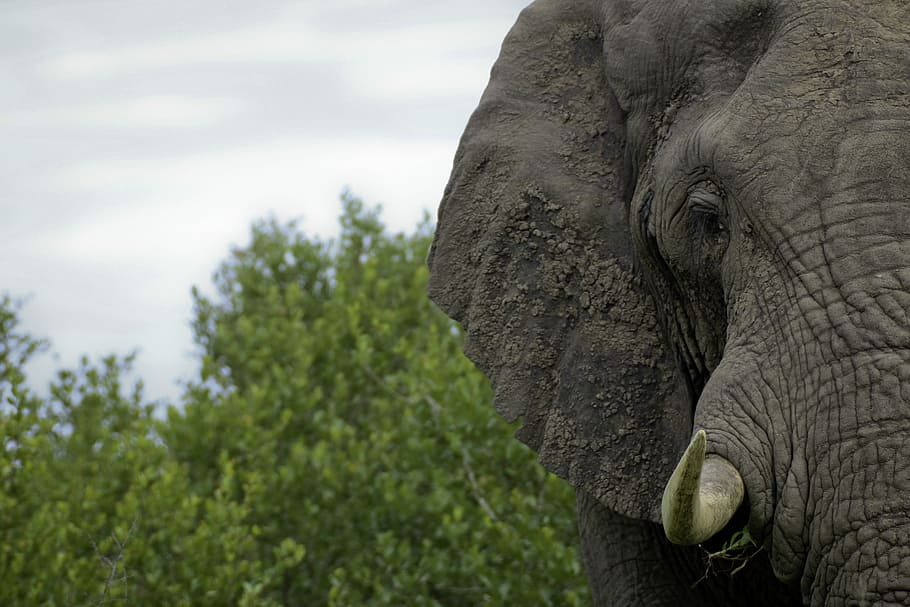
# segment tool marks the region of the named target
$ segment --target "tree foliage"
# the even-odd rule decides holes
[[[186,386],[181,403],[156,416],[154,407],[143,402],[141,382],[130,382],[132,357],[112,357],[60,372],[46,399],[28,389],[22,366],[45,345],[18,330],[15,302],[0,300],[0,437],[0,605],[97,605],[119,600],[141,605],[582,605],[589,602],[577,555],[571,489],[542,470],[531,453],[511,437],[512,429],[493,415],[487,382],[460,353],[460,332],[425,298],[425,258],[431,231],[427,221],[412,235],[388,235],[376,212],[347,196],[336,242],[309,238],[294,225],[268,220],[255,223],[249,245],[235,249],[215,274],[215,295],[195,290],[193,328],[201,364],[197,379]]]

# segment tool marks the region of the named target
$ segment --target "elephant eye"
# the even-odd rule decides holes
[[[727,231],[723,194],[718,186],[711,181],[702,181],[691,187],[688,192],[686,206],[698,233],[704,236],[713,235],[721,235]]]

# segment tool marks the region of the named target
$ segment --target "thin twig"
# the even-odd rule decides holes
[[[430,407],[431,412],[434,418],[438,423],[439,416],[442,408],[440,404],[433,398],[428,394],[424,394],[423,397],[425,401]]]
[[[126,546],[136,526],[136,520],[134,519],[125,537],[122,542],[113,531],[110,536],[117,548],[117,553],[113,557],[109,557],[102,554],[95,540],[89,534],[89,539],[99,560],[106,568],[110,568],[103,591],[96,604],[96,607],[100,607],[113,601],[124,601],[128,599],[128,575],[124,566],[122,575],[118,578],[115,577],[124,555]],[[109,599],[108,597],[115,582],[124,582],[124,594],[123,598],[117,599]]]
[[[498,521],[497,517],[482,495],[474,473],[470,465],[469,457],[466,449],[462,446],[463,464],[464,466],[473,489],[473,494],[475,498],[492,521]]]

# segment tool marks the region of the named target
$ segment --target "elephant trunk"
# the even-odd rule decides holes
[[[910,443],[907,439],[910,423],[892,420],[869,420],[847,439],[833,444],[820,458],[819,466],[828,467],[832,474],[815,474],[820,479],[809,490],[821,497],[811,509],[808,537],[813,538],[802,583],[804,597],[811,606],[842,607],[853,605],[910,605],[910,501]]]
[[[722,529],[731,519],[743,501],[744,489],[742,478],[734,466],[721,457],[712,455],[706,457],[706,433],[701,429],[696,434],[680,461],[665,488],[661,505],[662,521],[667,538],[674,543],[688,545],[702,543]]]
[[[810,606],[843,607],[854,605],[885,606],[910,606],[910,586],[906,585],[910,573],[910,526],[906,522],[897,526],[887,523],[883,526],[874,523],[861,527],[839,539],[822,561],[822,566],[817,569],[815,579],[811,581],[811,591],[806,594]],[[810,580],[803,580],[808,589]]]
[[[809,604],[830,607],[846,607],[850,605],[889,606],[910,606],[910,589],[905,582],[910,572],[910,549],[906,544],[909,531],[905,528],[901,530],[892,530],[865,543],[857,549],[831,579],[819,583]],[[871,533],[881,533],[874,529]]]

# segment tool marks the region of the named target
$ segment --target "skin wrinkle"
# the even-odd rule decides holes
[[[663,270],[658,256],[657,261],[656,275],[666,280],[665,287],[670,289],[679,296],[665,300],[670,308],[664,312],[667,331],[674,336],[689,375],[689,379],[697,391],[701,390],[704,379],[713,367],[710,360],[706,363],[705,348],[706,341],[699,342],[707,333],[705,328],[712,326],[710,315],[706,320],[703,311],[693,306],[673,306],[672,302],[685,301],[687,288],[668,272]],[[649,183],[664,183],[663,176],[657,178],[650,173],[642,177],[645,184],[640,183],[635,191],[647,193],[636,197],[630,216],[634,218],[641,217],[645,203],[650,204],[651,197],[646,194],[655,190]],[[645,243],[649,241],[649,234],[653,231],[665,233],[660,227],[667,225],[652,214],[648,218],[648,226],[633,220],[633,232],[638,234],[639,241]],[[658,240],[658,246],[666,251],[666,246],[672,246],[672,241]],[[654,171],[659,170],[659,162],[652,166]],[[642,234],[643,229],[647,234]]]
[[[847,351],[838,349],[837,341],[845,339],[841,333],[852,325],[844,321],[845,310],[834,315],[833,311],[840,306],[852,306],[861,314],[863,310],[874,309],[879,304],[877,299],[868,300],[861,306],[840,293],[848,290],[849,283],[839,284],[830,272],[831,264],[839,259],[816,241],[801,247],[797,244],[799,238],[792,238],[792,253],[803,262],[793,267],[792,272],[801,284],[803,294],[799,300],[806,316],[811,317],[813,309],[822,314],[818,322],[809,323],[814,327],[811,332],[819,342],[823,360],[835,360]],[[816,427],[844,428],[848,423],[844,415],[856,416],[856,410],[850,411],[847,400],[855,398],[871,402],[878,395],[872,389],[872,382],[868,382],[868,389],[858,396],[845,389],[852,376],[861,375],[863,367],[860,363],[849,360],[843,364],[846,378],[830,378],[834,401],[833,405],[819,410],[815,420]],[[835,480],[825,473],[838,469],[838,462],[834,462],[827,467],[809,463],[814,469],[821,469],[820,479],[822,486],[813,500],[823,500],[830,499],[831,490],[824,487],[837,487]],[[837,237],[836,224],[833,220],[825,221],[825,209],[837,209],[820,196],[815,211],[818,224],[829,226],[829,232],[822,241]],[[812,234],[815,229],[810,220],[802,230],[796,230],[796,235]],[[795,184],[805,177],[809,169],[808,163],[802,163],[802,174],[790,182]],[[853,129],[861,120],[846,126]],[[818,513],[810,519],[810,524],[819,517]],[[806,116],[799,124],[809,124]],[[863,184],[856,184],[853,189],[860,190]],[[796,199],[802,197],[794,192],[792,197]],[[859,245],[861,239],[855,239],[854,246]],[[848,509],[848,515],[859,515]],[[811,256],[821,253],[817,260]],[[811,286],[813,282],[819,285],[815,288]],[[799,357],[805,362],[808,357]],[[865,479],[859,479],[861,485]]]
[[[746,304],[750,307],[754,305],[759,311],[758,317],[766,319],[766,324],[762,327],[755,326],[746,331],[744,327],[740,327],[738,340],[742,340],[744,335],[748,335],[752,339],[762,339],[764,327],[771,327],[771,335],[764,338],[778,344],[778,348],[787,348],[788,341],[783,327],[789,326],[790,322],[784,322],[783,316],[785,309],[780,303],[772,304],[765,298],[762,290],[758,289],[754,294],[755,299]],[[780,382],[776,391],[764,375],[763,369],[759,364],[758,369],[760,377],[772,395],[774,399],[766,399],[765,407],[772,404],[778,406],[777,413],[780,418],[785,417],[782,405],[784,395],[789,393],[782,383],[787,381],[787,376],[783,374],[776,374],[777,381]],[[769,349],[767,345],[761,341],[757,343],[741,342],[737,341],[738,347],[748,348],[752,357],[757,360],[760,356],[761,352]],[[733,320],[737,315],[731,311],[729,317]],[[788,354],[792,357],[792,350]]]
[[[794,473],[798,467],[793,466],[792,460],[783,460],[780,465],[774,464],[776,478],[781,479],[774,485],[782,487],[785,491],[789,487],[794,487],[792,479],[806,476]],[[776,336],[782,345],[777,347],[778,350],[783,350],[789,352],[788,359],[793,360],[794,358],[793,353],[801,354],[800,349],[795,347],[791,339],[786,339],[779,327],[785,326],[789,326],[790,322],[784,323],[772,320],[771,323],[778,331]],[[797,495],[790,500],[791,506],[790,511],[799,512],[804,510],[804,506],[800,506],[794,509],[792,507],[794,503],[805,504],[805,496],[799,488],[805,485],[801,482],[796,483],[797,491]],[[798,544],[794,543],[792,540],[788,540],[788,545],[792,554],[791,560],[797,560],[800,549]],[[758,375],[770,391],[774,389],[765,378],[764,374],[761,370],[766,368],[760,364],[758,366],[759,370]],[[797,527],[797,531],[787,537],[799,538],[801,534],[798,529],[800,516],[798,514],[791,525]],[[779,433],[780,435],[790,437],[790,446],[786,449],[792,449],[793,441],[802,442],[795,435],[788,433]],[[784,424],[785,427],[789,427],[794,430],[798,425],[793,424],[793,419],[791,416],[789,424]],[[777,525],[780,526],[782,520],[783,512],[779,512],[776,517]],[[780,373],[781,381],[788,381],[788,376]],[[796,368],[799,369],[807,364],[804,362],[798,362]],[[802,356],[795,357],[797,361],[805,361],[806,359]],[[778,419],[782,418],[787,419],[780,411]],[[790,393],[782,389],[781,393],[785,394]],[[767,408],[769,399],[765,398]],[[806,469],[805,464],[799,469]],[[768,438],[769,443],[780,441],[772,441]],[[766,425],[759,422],[758,425]],[[769,318],[770,314],[764,317]],[[748,389],[747,385],[744,389]],[[775,460],[777,456],[773,456]],[[773,407],[773,400],[771,403]],[[790,414],[792,417],[792,410]]]
[[[760,369],[757,374],[764,384],[765,391],[760,385],[755,389],[762,390],[762,397],[760,401],[750,399],[748,395],[743,395],[751,406],[752,412],[749,426],[765,433],[764,437],[754,437],[758,440],[764,440],[764,444],[780,444],[776,439],[777,431],[773,429],[773,424],[767,416],[760,413],[762,409],[774,403],[780,403],[779,399],[773,396],[773,391],[765,379]],[[789,474],[790,462],[779,461],[772,449],[769,464],[772,479],[778,479],[782,473]],[[779,481],[772,481],[768,489],[769,494],[766,498],[770,504],[777,504],[783,488]],[[787,450],[792,450],[792,445],[787,445]]]
[[[816,408],[812,426],[819,428],[844,428],[859,425],[857,410],[849,403],[864,400],[871,402],[877,395],[870,388],[858,395],[848,382],[863,373],[863,365],[851,359],[839,363],[840,358],[854,352],[857,345],[851,331],[856,324],[849,315],[871,309],[877,302],[873,299],[863,302],[854,301],[844,294],[846,283],[830,271],[839,261],[849,260],[851,253],[842,256],[829,248],[829,242],[838,237],[837,230],[843,224],[837,217],[838,206],[833,203],[831,191],[819,190],[820,184],[826,183],[824,176],[834,173],[833,161],[826,166],[804,153],[797,174],[789,180],[793,188],[790,197],[795,200],[805,199],[804,193],[795,189],[798,183],[812,183],[816,192],[811,209],[793,223],[782,223],[790,233],[779,253],[786,258],[788,243],[792,257],[784,266],[796,281],[797,290],[791,301],[797,302],[802,315],[810,321],[800,326],[796,334],[813,336],[807,343],[816,342],[822,364],[833,364],[835,368],[842,367],[840,377],[829,377],[827,391],[823,385],[818,392],[830,394],[831,402],[826,406]],[[831,84],[821,84],[815,88],[809,87],[795,97],[798,111],[788,115],[795,124],[795,135],[802,138],[813,132],[805,147],[824,149],[823,140],[831,138],[831,132],[815,127],[818,112],[828,112],[822,104],[831,92]],[[835,477],[829,473],[841,466],[838,460],[825,467],[818,476],[822,484],[813,499],[825,501],[831,493],[825,486],[836,487]],[[740,409],[747,413],[747,429],[764,424],[754,416],[756,400],[741,397]],[[799,368],[811,367],[806,341],[802,346],[790,346],[790,340],[784,339],[789,348],[803,353],[789,356],[800,361]],[[718,442],[728,441],[734,445],[728,449],[747,448],[732,433],[725,435],[719,430]],[[801,460],[805,469],[819,469],[804,449]],[[828,77],[820,71],[810,70],[803,72],[814,78]],[[807,501],[806,493],[797,482],[798,501]],[[840,59],[833,56],[830,65],[833,70],[842,64]],[[805,384],[802,393],[811,394],[818,388]],[[759,381],[768,390],[771,385],[759,372]],[[759,151],[764,141],[755,137],[754,149]],[[812,522],[820,517],[817,512],[806,515]],[[841,129],[844,133],[858,123],[851,122]],[[857,238],[843,244],[855,246],[862,240]],[[732,411],[733,424],[743,424]],[[864,184],[856,182],[851,189],[860,190]],[[848,515],[859,516],[864,513],[851,511],[848,507]],[[854,481],[860,483],[866,479],[854,476]],[[682,223],[674,216],[671,225]],[[845,194],[836,185],[832,190]],[[743,442],[758,439],[752,436]],[[824,50],[827,42],[818,46]],[[807,427],[803,436],[810,434]],[[794,426],[792,416],[788,421]]]
[[[617,182],[637,185],[617,206],[631,199],[631,211],[614,214],[631,222],[636,268],[645,275],[690,382],[699,391],[709,372],[694,425],[708,430],[710,452],[722,454],[741,469],[749,494],[754,532],[771,546],[770,556],[782,577],[800,582],[805,600],[838,607],[886,580],[859,569],[873,567],[896,541],[883,539],[910,530],[907,513],[895,512],[903,502],[898,485],[910,472],[897,464],[908,455],[886,441],[907,433],[905,384],[910,393],[910,340],[892,329],[906,328],[907,306],[900,296],[910,285],[910,251],[888,245],[887,236],[906,236],[897,214],[882,209],[907,203],[906,147],[884,150],[906,132],[910,103],[906,90],[907,8],[898,14],[893,2],[826,1],[764,2],[765,20],[748,21],[757,3],[724,0],[708,3],[611,0],[603,46],[605,66],[592,57],[573,64],[577,46],[559,55],[565,37],[535,22],[517,30],[524,37],[521,58],[508,55],[486,100],[501,99],[471,124],[471,139],[515,145],[496,152],[533,171],[563,170],[522,220],[543,222],[545,204],[602,195],[612,205],[612,182],[592,192],[576,186],[590,166],[603,166]],[[529,402],[559,379],[547,363],[546,329],[582,326],[587,314],[564,304],[531,313],[510,298],[515,314],[491,313],[482,299],[503,294],[494,280],[516,270],[525,289],[535,289],[532,262],[514,263],[507,255],[517,243],[493,238],[477,227],[458,244],[475,253],[483,235],[485,284],[470,293],[482,337],[507,346],[486,352],[485,365],[498,373],[497,398],[508,402],[508,411],[547,433],[568,435],[552,449],[570,451],[569,441],[596,440]],[[608,552],[614,537],[622,547],[612,566],[639,579],[652,574],[669,603],[707,604],[687,600],[692,553],[650,541],[654,526],[629,524],[650,514],[613,485],[591,492],[613,512],[615,526],[584,550]],[[727,234],[693,239],[685,198],[694,170],[701,170],[727,193]],[[599,143],[605,151],[623,147],[633,174],[612,165],[616,154],[587,160],[584,133],[617,126],[572,96],[595,73],[603,74],[616,99],[619,131]],[[457,215],[459,220],[495,219],[503,206],[520,195],[511,170],[487,177],[479,189],[461,182],[462,197],[488,212]],[[501,369],[526,359],[543,361],[547,381],[513,380]],[[584,10],[578,2],[540,2],[544,25],[565,11],[573,15],[571,30]],[[548,407],[581,406],[588,401],[567,393],[547,393]],[[623,600],[648,604],[647,588],[623,585]],[[622,359],[624,351],[605,339],[584,345]],[[560,452],[579,487],[585,485],[580,461]],[[558,260],[545,257],[548,278],[582,247],[576,246]],[[633,401],[611,395],[628,410],[652,407],[655,399]],[[441,285],[455,301],[469,305],[462,285]],[[749,23],[748,29],[730,25],[729,48],[715,34],[729,23]],[[620,384],[614,361],[604,359],[602,373]],[[532,342],[500,337],[502,332],[534,334]],[[588,532],[611,515],[584,517]],[[620,318],[631,308],[610,303],[609,312]],[[553,160],[552,149],[574,152],[574,158]],[[582,347],[574,340],[553,340],[554,347]],[[585,556],[590,569],[611,556]],[[685,580],[677,597],[669,573]],[[652,207],[647,226],[640,223],[645,202]],[[578,286],[560,278],[553,292]],[[537,183],[538,175],[521,175],[516,183]],[[438,275],[464,266],[439,264]],[[516,224],[502,221],[496,225],[502,234]],[[561,113],[567,105],[568,122],[550,120]],[[657,413],[633,431],[662,420]],[[855,493],[872,485],[870,501]],[[600,93],[583,88],[589,102]],[[585,16],[582,33],[595,26]],[[563,138],[569,128],[578,141]],[[709,604],[737,604],[722,598]]]
[[[848,467],[843,466],[842,462],[836,458],[842,458],[841,453],[845,450],[855,451],[855,448],[850,445],[855,444],[862,444],[861,442],[855,443],[841,443],[837,449],[833,449],[826,457],[835,459],[834,463],[822,461],[819,465],[820,470],[839,469],[855,472],[858,470],[862,472],[864,470],[851,462]],[[866,480],[862,480],[863,487],[882,487],[887,486],[887,482],[875,482],[871,483]],[[827,503],[831,504],[838,504],[839,488],[835,490],[833,499]],[[882,462],[881,456],[868,458],[873,464]],[[830,533],[824,536],[819,536],[822,541],[822,547],[826,537],[833,538],[833,534]],[[824,485],[840,487],[832,482],[822,483]],[[865,426],[857,424],[858,431],[862,431]],[[856,514],[848,510],[846,516],[853,516]],[[824,554],[826,549],[822,548],[816,551]],[[824,511],[820,520],[827,520]],[[875,443],[871,443],[873,448],[877,449]],[[885,476],[880,480],[884,481],[889,477]],[[851,495],[856,494],[848,492]]]
[[[737,349],[747,348],[751,353],[746,357],[757,361],[761,360],[760,351],[778,351],[785,350],[787,346],[768,346],[774,341],[784,345],[786,341],[782,327],[788,325],[774,318],[786,309],[777,303],[765,303],[762,290],[758,290],[759,308],[766,312],[754,318],[764,318],[773,329],[770,336],[762,332],[762,326],[756,326],[751,329],[748,334],[759,338],[759,341],[739,341]],[[751,399],[749,384],[733,384],[745,397],[735,395],[731,398],[723,398],[719,399],[728,402],[742,402],[747,399],[752,405],[747,410],[752,410],[751,417],[752,423],[745,427],[756,430],[763,429],[765,434],[761,437],[755,436],[746,438],[742,443],[736,444],[732,437],[742,433],[742,428],[730,433],[728,441],[734,443],[728,448],[731,453],[755,444],[774,444],[770,436],[776,432],[771,429],[774,424],[767,419],[761,420],[755,411],[768,412],[768,405],[773,406],[773,400],[765,397],[764,409],[757,401]],[[767,496],[768,503],[772,503],[776,497],[775,489],[780,483],[761,481],[757,486],[754,477],[747,481],[750,493],[750,504],[757,505],[755,498],[764,491],[763,487],[767,487],[771,494]],[[773,453],[768,460],[774,471],[772,477],[781,477],[780,467],[774,463],[778,460]],[[763,380],[764,388],[771,393],[775,392],[773,385],[768,380]],[[751,462],[750,466],[757,469],[761,469],[762,463],[759,458]],[[728,344],[727,356],[735,360],[736,356]],[[749,371],[735,374],[741,377],[750,377]],[[731,322],[736,323],[736,314],[730,311]],[[760,373],[752,373],[761,380],[764,376]],[[716,438],[720,441],[724,440],[724,435],[720,434]],[[745,334],[740,331],[737,335],[742,340]],[[744,303],[747,308],[755,304],[752,302]],[[778,391],[777,402],[782,400]],[[761,363],[757,362],[756,366],[761,370]],[[766,512],[762,517],[766,517],[770,514]],[[755,293],[755,291],[743,291]],[[774,313],[771,312],[773,306]]]
[[[864,520],[866,524],[862,526],[846,530],[841,536],[835,539],[832,535],[827,536],[831,543],[825,546],[826,550],[812,555],[821,557],[821,562],[815,579],[815,583],[829,584],[831,578],[843,574],[845,568],[849,573],[849,562],[843,567],[832,567],[825,564],[830,560],[856,553],[854,546],[868,546],[870,541],[874,541],[895,533],[907,537],[906,522],[906,515],[900,516],[886,510],[870,510],[865,508],[870,502],[862,502],[858,500],[846,500],[840,503],[846,503],[848,508],[852,507],[854,502],[865,509],[853,520]],[[906,540],[901,543],[905,559],[910,549]],[[865,486],[876,486],[877,482],[861,479]],[[844,516],[852,515],[849,511]],[[864,462],[856,464],[862,466]]]

